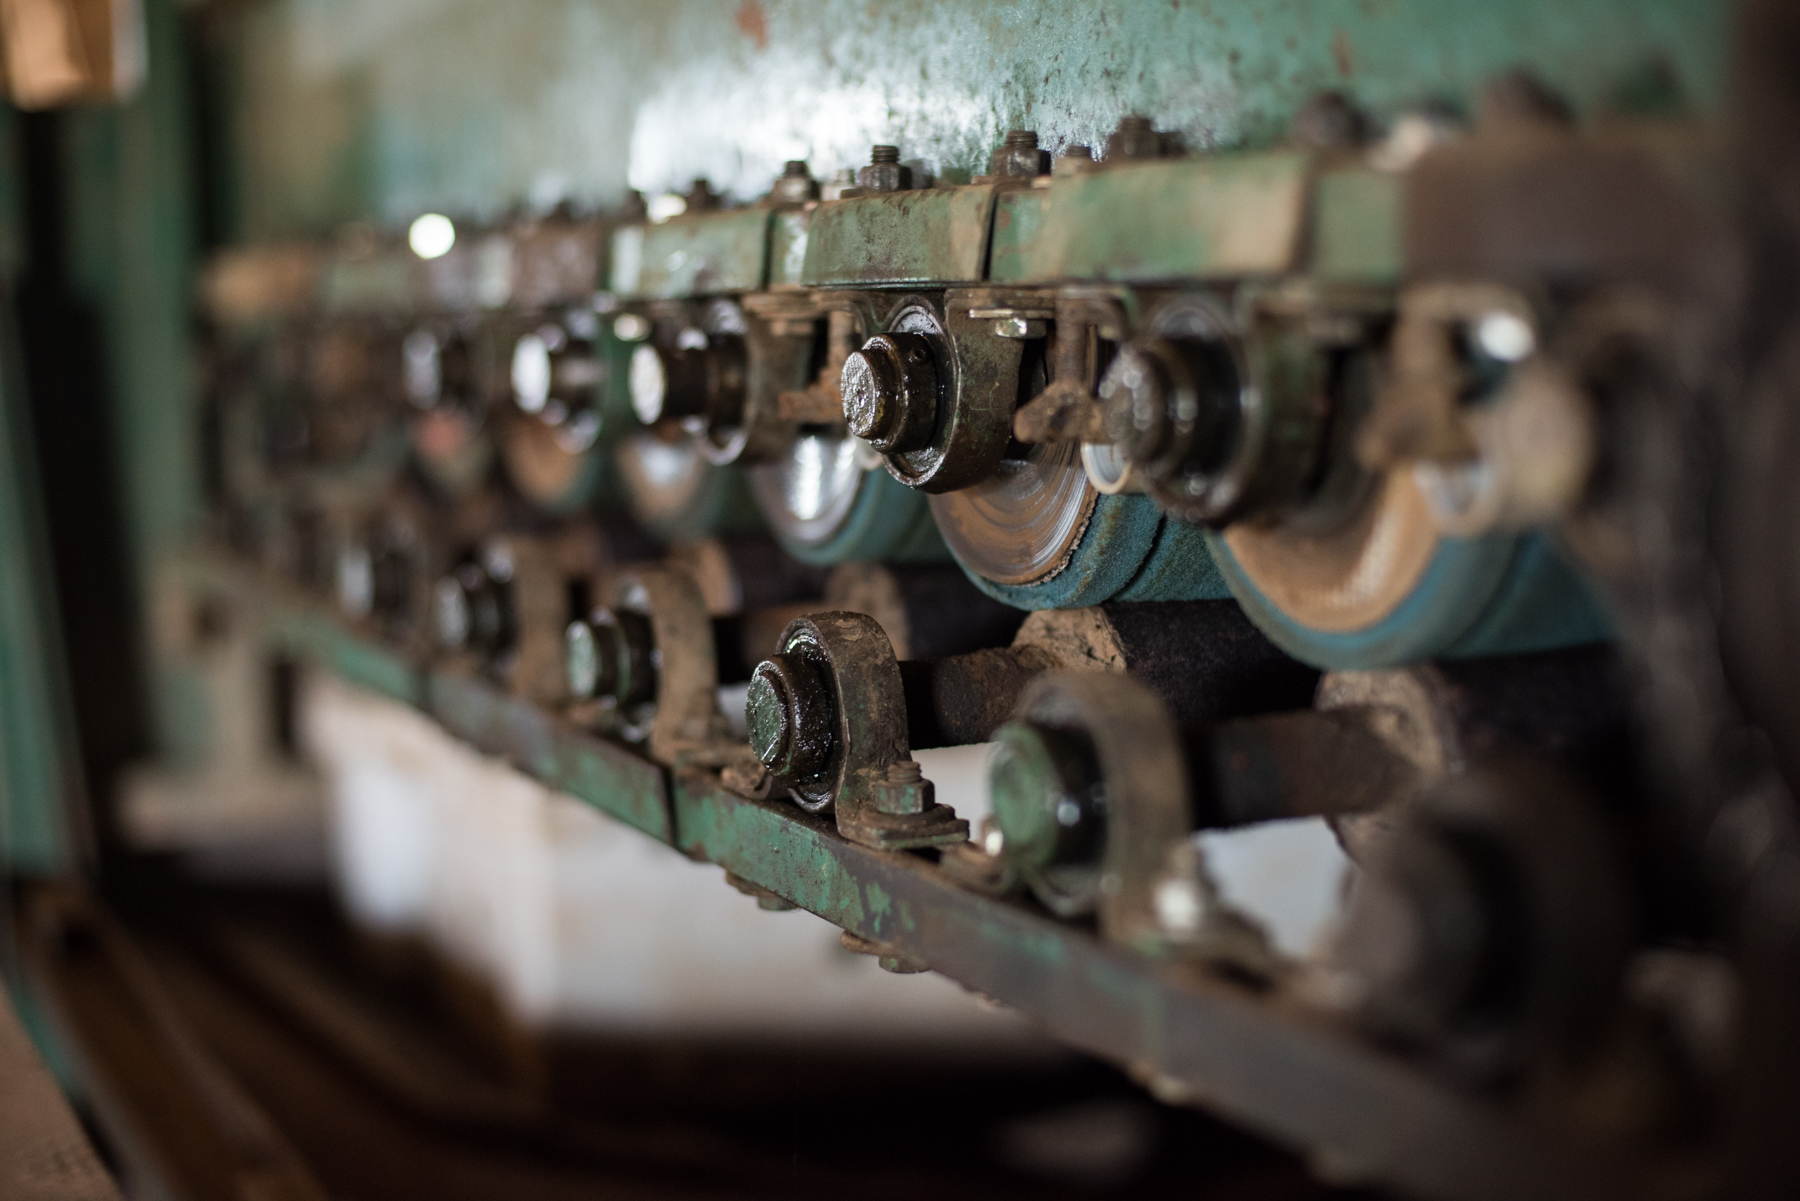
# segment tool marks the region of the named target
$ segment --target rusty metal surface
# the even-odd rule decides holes
[[[800,283],[816,287],[922,286],[978,282],[984,277],[996,189],[989,184],[948,188],[921,188],[823,203],[814,212],[807,237]]]
[[[1031,646],[981,650],[940,659],[901,660],[899,665],[910,743],[915,749],[972,744],[987,741],[999,726],[1009,719],[1019,695],[1035,677],[1058,666],[1056,658],[1042,648]]]
[[[1365,710],[1345,709],[1328,712],[1304,711],[1230,720],[1205,731],[1189,731],[1187,754],[1199,794],[1200,824],[1234,825],[1307,816],[1329,816],[1373,810],[1407,795],[1419,785],[1422,773],[1370,729],[1370,713]]]

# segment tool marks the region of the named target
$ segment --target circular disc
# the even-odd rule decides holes
[[[953,492],[929,496],[931,510],[946,541],[966,568],[995,583],[1012,585],[1033,584],[1049,578],[1066,567],[1088,524],[1098,497],[1079,460],[1079,445],[1070,441],[1032,445],[1024,459],[1004,459],[995,474],[981,483]]]

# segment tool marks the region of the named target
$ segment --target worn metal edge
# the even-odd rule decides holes
[[[434,671],[426,675],[424,710],[450,733],[489,754],[506,759],[523,772],[586,803],[665,844],[675,844],[666,771],[624,747],[583,731],[535,704],[509,695],[491,684],[461,673]]]
[[[758,802],[734,796],[701,772],[677,772],[672,790],[679,850],[714,863],[872,942],[888,945],[972,990],[1020,1010],[1065,1043],[1125,1066],[1164,1096],[1202,1105],[1310,1155],[1320,1173],[1338,1181],[1384,1182],[1418,1194],[1498,1201],[1524,1196],[1571,1199],[1639,1194],[1627,1165],[1567,1146],[1558,1136],[1444,1084],[1373,1046],[1324,1015],[1193,968],[1157,962],[1011,902],[982,897],[959,888],[922,856],[865,849],[840,838],[828,822],[780,801]]]

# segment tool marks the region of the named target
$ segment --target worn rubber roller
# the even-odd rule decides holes
[[[684,541],[711,535],[754,530],[760,526],[760,513],[751,498],[743,472],[736,465],[718,466],[705,459],[694,440],[680,431],[652,429],[629,434],[612,448],[632,515],[648,532],[667,541]]]
[[[1010,373],[979,415],[1004,414],[997,427],[979,426],[990,435],[954,490],[931,489],[930,508],[945,543],[973,581],[997,599],[1024,609],[1076,608],[1112,600],[1189,600],[1226,596],[1226,583],[1214,569],[1199,531],[1170,521],[1144,496],[1096,489],[1083,468],[1079,441],[1062,439],[1021,442],[1011,437],[1014,411],[1050,387],[1088,392],[1102,349],[1091,316],[1061,304],[1053,337],[1044,338],[1039,311],[1021,307],[1028,298],[973,291],[949,294],[952,315],[980,313],[960,335],[964,343],[990,342],[1016,348],[1003,361],[996,351],[979,360],[990,374]],[[901,366],[876,369],[883,357],[870,355],[867,370],[846,363],[845,406],[857,431],[856,412],[895,413],[888,421],[903,439],[913,412],[927,408],[913,398],[932,395],[924,385],[940,341],[919,333],[905,355],[886,355]],[[898,479],[913,482],[902,466],[910,461],[889,456]],[[911,380],[901,368],[917,360]],[[992,318],[1015,310],[1028,316]]]
[[[1301,659],[1330,668],[1378,667],[1429,658],[1536,650],[1604,639],[1610,625],[1585,584],[1543,536],[1528,531],[1449,536],[1421,455],[1431,449],[1410,396],[1454,376],[1452,389],[1473,405],[1506,388],[1514,361],[1529,354],[1530,335],[1519,315],[1502,310],[1447,322],[1441,310],[1403,315],[1384,385],[1378,386],[1379,356],[1352,343],[1335,349],[1275,318],[1228,319],[1204,297],[1176,297],[1163,304],[1111,365],[1100,387],[1108,433],[1164,510],[1182,522],[1206,526],[1206,540],[1231,592],[1272,639]],[[1417,343],[1437,339],[1447,347],[1441,361],[1418,366]]]

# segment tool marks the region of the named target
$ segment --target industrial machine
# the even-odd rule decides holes
[[[199,1198],[258,1180],[285,1195],[562,1195],[556,1180],[650,1193],[1385,1195],[1443,1198],[1788,1197],[1800,1183],[1800,907],[1792,485],[1800,228],[1800,9],[1761,0],[1359,6],[680,4],[147,3],[109,9],[114,46],[140,38],[149,73],[90,85],[121,107],[20,114],[9,361],[4,694],[10,984],[20,1012],[130,1187]],[[20,1],[0,4],[9,64],[25,45]],[[83,6],[36,1],[93,32]]]

